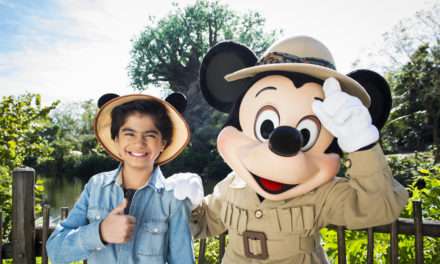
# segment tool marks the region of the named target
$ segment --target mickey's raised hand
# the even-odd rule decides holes
[[[324,127],[337,138],[338,146],[345,152],[353,152],[378,141],[379,137],[378,129],[372,123],[372,119],[368,110],[357,97],[352,96],[342,91],[339,82],[334,78],[331,77],[326,79],[323,85],[323,89],[325,97],[323,101],[315,100],[312,106],[313,111],[319,119]]]

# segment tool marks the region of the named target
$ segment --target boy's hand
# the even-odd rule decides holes
[[[100,226],[100,230],[103,242],[110,243],[124,243],[130,240],[132,236],[135,226],[136,221],[135,217],[128,215],[124,215],[124,209],[127,205],[127,199],[124,199],[117,207],[112,210],[109,214],[103,221]]]

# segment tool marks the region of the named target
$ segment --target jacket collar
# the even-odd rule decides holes
[[[142,189],[148,186],[152,188],[156,191],[160,191],[161,190],[165,187],[164,183],[165,179],[163,175],[159,166],[155,166],[149,179],[150,180],[138,189]],[[107,172],[107,174],[112,176],[106,177],[105,176],[104,187],[105,187],[111,184],[116,184],[120,186],[122,185],[121,173],[120,173],[124,165],[120,164],[117,169]]]

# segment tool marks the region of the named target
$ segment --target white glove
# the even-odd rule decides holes
[[[202,181],[199,175],[192,173],[177,173],[165,179],[165,188],[168,192],[168,190],[174,190],[174,194],[175,198],[179,200],[183,200],[187,197],[190,201],[192,206],[192,210],[199,206],[202,202],[204,197],[204,193]]]
[[[378,129],[372,123],[372,119],[368,110],[357,97],[352,96],[342,91],[339,83],[335,78],[331,77],[326,79],[323,85],[323,89],[325,96],[324,101],[315,100],[312,105],[312,110],[319,119],[325,128],[336,137],[339,147],[345,152],[353,152],[378,141],[379,137]]]

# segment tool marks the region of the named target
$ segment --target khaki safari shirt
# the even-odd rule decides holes
[[[222,263],[294,263],[309,264],[328,263],[326,256],[320,244],[319,230],[330,224],[345,226],[350,229],[356,229],[391,223],[398,217],[402,208],[406,205],[409,193],[393,177],[380,145],[376,144],[372,149],[349,154],[346,178],[337,177],[333,180],[304,195],[283,201],[259,200],[255,191],[246,185],[234,186],[234,180],[236,176],[233,171],[223,180],[216,185],[212,194],[207,196],[199,207],[192,212],[192,234],[197,238],[201,238],[218,235],[228,230],[229,241]],[[264,258],[265,253],[269,256]]]

